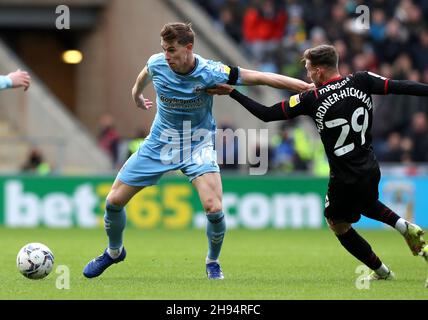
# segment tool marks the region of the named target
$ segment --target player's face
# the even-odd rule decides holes
[[[307,77],[311,79],[311,80],[317,87],[321,85],[322,82],[320,78],[321,76],[320,68],[312,66],[311,62],[308,60],[306,60],[305,67],[307,70]]]
[[[171,69],[178,72],[185,72],[189,61],[189,57],[191,57],[192,48],[192,44],[188,44],[184,46],[179,44],[177,41],[171,42],[165,42],[161,39],[161,45],[164,52],[166,61]]]

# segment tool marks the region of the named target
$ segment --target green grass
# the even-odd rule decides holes
[[[232,230],[226,235],[221,260],[226,279],[222,281],[208,281],[205,276],[204,261],[207,243],[204,230],[140,230],[128,228],[125,233],[125,243],[128,254],[126,261],[110,267],[101,277],[89,280],[83,277],[82,269],[89,260],[102,252],[107,240],[104,230],[69,229],[65,230],[39,229],[10,229],[0,228],[2,254],[0,278],[0,299],[166,299],[177,300],[200,299],[206,300],[229,299],[236,300],[299,299],[428,299],[428,289],[423,287],[427,274],[427,266],[421,258],[412,256],[400,235],[393,231],[360,231],[384,262],[391,266],[397,277],[396,281],[372,283],[369,290],[357,290],[355,283],[358,276],[354,271],[360,263],[345,251],[331,232],[327,230]],[[55,256],[55,266],[66,265],[70,270],[70,290],[60,290],[56,288],[57,274],[53,271],[47,278],[40,280],[28,280],[17,271],[15,263],[16,255],[20,248],[28,242],[42,242],[51,248]]]

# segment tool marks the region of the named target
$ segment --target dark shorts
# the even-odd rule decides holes
[[[364,210],[378,200],[379,195],[378,186],[381,174],[378,168],[360,180],[353,184],[348,184],[332,179],[329,182],[324,214],[326,218],[333,220],[334,224],[342,222],[353,223],[358,222]]]

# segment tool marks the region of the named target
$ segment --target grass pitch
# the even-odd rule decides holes
[[[359,231],[370,243],[377,254],[396,274],[396,281],[371,283],[369,289],[357,289],[356,280],[361,274],[356,274],[356,268],[362,264],[345,251],[331,232],[327,230],[230,230],[226,235],[221,258],[222,267],[225,274],[225,281],[210,281],[206,280],[204,260],[207,246],[205,230],[140,230],[127,228],[125,232],[125,245],[128,255],[125,261],[109,268],[99,278],[87,279],[82,275],[82,269],[89,260],[102,253],[107,243],[107,238],[103,229],[92,230],[76,229],[57,230],[47,229],[0,229],[2,251],[0,279],[0,299],[101,299],[210,300],[229,299],[233,300],[348,299],[428,299],[428,289],[424,288],[428,265],[419,257],[413,257],[401,236],[393,230]],[[54,271],[47,278],[40,280],[30,280],[23,277],[16,268],[16,255],[20,248],[28,242],[41,242],[49,246],[55,256]],[[58,275],[55,270],[60,265],[66,265],[70,271],[70,289],[56,289]]]

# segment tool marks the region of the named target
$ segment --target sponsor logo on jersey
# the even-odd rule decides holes
[[[296,105],[300,103],[300,95],[299,94],[291,96],[289,100],[289,104],[290,108],[292,108],[296,106]]]
[[[167,96],[160,94],[159,98],[167,107],[174,108],[190,109],[194,108],[198,108],[204,105],[205,101],[205,99],[201,96],[193,98],[188,100],[175,98],[165,97]]]
[[[347,76],[345,79],[340,82],[338,82],[334,84],[329,84],[319,89],[318,90],[319,94],[322,95],[332,90],[337,90],[341,88],[347,84],[350,80],[349,76],[348,78]]]

